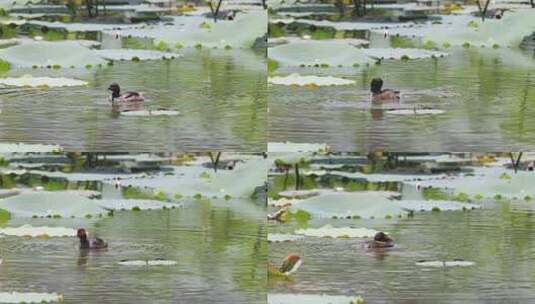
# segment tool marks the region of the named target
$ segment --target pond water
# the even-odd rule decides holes
[[[89,82],[88,86],[81,87],[40,89],[20,88],[0,88],[0,141],[57,144],[68,150],[101,151],[125,151],[134,149],[138,151],[190,150],[195,151],[212,149],[250,151],[265,151],[266,141],[267,107],[265,58],[263,52],[241,49],[224,50],[206,49],[184,49],[179,52],[184,56],[173,60],[142,61],[137,63],[129,61],[115,62],[114,66],[87,69],[46,69],[42,70],[20,69],[10,71],[8,76],[21,76],[27,74],[39,76],[71,77]],[[145,109],[165,108],[179,111],[180,115],[141,117],[123,116],[113,112],[108,99],[109,93],[107,89],[111,82],[119,83],[123,91],[141,91],[146,98]]]
[[[467,212],[418,212],[411,218],[383,220],[323,220],[312,219],[307,223],[268,224],[269,233],[290,233],[299,228],[308,227],[316,228],[328,224],[338,227],[363,227],[389,232],[397,244],[395,248],[381,252],[368,251],[365,247],[363,239],[335,239],[307,237],[296,241],[280,243],[269,243],[269,261],[279,266],[284,257],[290,253],[296,253],[304,259],[303,265],[289,281],[275,280],[269,282],[269,293],[286,294],[314,294],[343,295],[351,297],[362,296],[366,303],[451,303],[527,302],[535,297],[534,267],[532,262],[535,237],[531,232],[535,226],[533,203],[519,202],[485,202],[484,208]],[[455,259],[462,259],[475,262],[473,266],[466,267],[428,268],[415,265],[419,260],[436,261],[450,261]]]
[[[528,118],[535,115],[535,85],[533,53],[512,49],[472,48],[452,47],[446,50],[450,55],[444,58],[403,61],[383,60],[382,64],[358,68],[318,68],[280,67],[273,75],[285,75],[294,73],[341,77],[356,81],[356,85],[310,88],[270,85],[268,89],[270,114],[268,124],[269,142],[287,141],[327,143],[335,151],[368,150],[378,148],[400,151],[438,151],[465,150],[492,151],[529,149],[535,147],[535,138],[529,135],[535,130],[535,124]],[[401,90],[401,106],[405,108],[423,107],[444,110],[440,115],[393,115],[381,109],[371,109],[369,83],[374,76],[384,78],[386,88]],[[390,47],[392,38],[383,39],[382,35],[372,34],[370,38],[370,47]]]
[[[24,224],[72,227],[84,227],[107,241],[110,247],[107,251],[90,253],[85,256],[78,251],[78,240],[74,238],[51,238],[47,240],[26,239],[7,236],[0,239],[0,253],[4,259],[0,273],[0,291],[58,292],[64,295],[66,303],[206,303],[215,300],[222,303],[265,303],[267,247],[266,240],[265,210],[261,203],[249,200],[236,199],[231,201],[217,200],[199,200],[186,202],[184,208],[135,212],[116,212],[114,216],[96,220],[52,219],[14,219],[8,222],[9,226],[19,226]],[[117,264],[122,260],[153,260],[159,258],[176,261],[177,265],[165,266],[126,266]],[[111,187],[103,191],[106,197],[113,197],[119,194]]]

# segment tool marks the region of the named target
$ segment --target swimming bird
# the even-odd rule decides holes
[[[372,101],[398,101],[400,98],[400,92],[389,89],[382,89],[383,84],[383,80],[380,78],[374,78],[371,82]]]
[[[301,266],[303,262],[301,258],[298,256],[294,254],[290,254],[284,259],[282,264],[280,268],[279,269],[280,272],[285,275],[289,275],[297,271],[300,266]]]
[[[376,233],[373,240],[369,241],[368,242],[368,248],[387,248],[394,247],[394,244],[392,239],[387,235],[383,232],[380,232]]]
[[[127,92],[123,94],[121,94],[119,84],[115,83],[111,83],[108,89],[108,90],[112,92],[111,98],[111,102],[116,104],[119,103],[139,103],[144,101],[144,98],[141,93],[135,92]]]
[[[82,228],[81,228],[77,230],[77,236],[80,240],[80,249],[86,250],[91,249],[97,250],[100,249],[104,249],[108,248],[108,244],[103,240],[99,238],[95,238],[90,240],[88,240],[86,231]]]
[[[284,216],[287,215],[288,210],[286,209],[288,208],[283,208],[272,214],[268,214],[267,218],[269,219],[267,220],[272,220],[280,222],[284,222]]]

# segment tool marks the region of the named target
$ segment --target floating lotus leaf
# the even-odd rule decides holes
[[[181,206],[177,204],[163,202],[154,200],[128,199],[103,199],[101,200],[95,200],[95,203],[104,208],[109,209],[119,210],[123,209],[128,210],[133,210],[134,208],[138,210],[148,210],[169,208],[175,208]]]
[[[165,52],[149,50],[125,49],[104,49],[102,50],[94,50],[98,55],[106,59],[111,60],[134,60],[132,61],[141,60],[141,61],[148,60],[159,60],[165,58],[179,57],[181,55],[174,53]]]
[[[54,66],[69,67],[73,66],[78,67],[85,67],[89,65],[94,66],[107,63],[96,52],[85,47],[75,41],[62,41],[56,42],[41,41],[35,42],[27,43],[7,48],[0,52],[0,57],[16,67],[34,67],[32,66],[43,67]]]
[[[11,236],[25,237],[24,236],[36,237],[45,235],[51,237],[72,237],[76,236],[76,230],[71,228],[57,227],[47,227],[49,226],[34,227],[28,224],[18,227],[12,227],[0,228],[0,234]]]
[[[422,59],[436,57],[444,57],[449,54],[443,52],[431,51],[422,49],[406,48],[368,48],[363,50],[363,52],[370,57],[378,59],[389,59],[393,60],[412,59]]]
[[[268,242],[280,242],[295,241],[303,238],[303,236],[299,235],[285,234],[269,233],[267,237]]]
[[[294,233],[298,235],[317,237],[343,238],[370,238],[374,236],[378,231],[372,229],[362,228],[353,228],[349,227],[335,228],[330,225],[326,225],[320,228],[312,228],[296,230]]]
[[[267,300],[267,304],[295,304],[293,303],[305,304],[363,304],[364,302],[362,298],[358,296],[354,297],[344,296],[322,295],[300,294],[278,294],[268,293]]]
[[[55,191],[57,192],[43,192],[23,193],[19,195],[0,200],[0,208],[4,209],[11,213],[13,217],[51,216],[72,217],[84,217],[88,215],[104,214],[107,212],[95,203],[95,201],[71,192]]]
[[[482,208],[479,205],[454,201],[428,200],[401,200],[396,202],[400,207],[407,210],[422,211],[429,211],[438,210],[445,211]]]
[[[535,11],[528,9],[517,9],[505,13],[502,19],[487,19],[483,22],[478,18],[467,15],[452,15],[442,16],[443,21],[439,24],[430,22],[410,28],[402,28],[392,29],[390,34],[398,34],[411,37],[414,36],[420,37],[423,41],[431,41],[437,45],[472,46],[479,47],[481,46],[492,47],[496,45],[512,47],[517,47],[524,37],[531,35],[534,31],[535,27]],[[472,22],[478,23],[478,27],[467,26]]]
[[[268,142],[268,152],[273,153],[285,153],[308,152],[323,152],[329,149],[326,144],[304,143],[280,142]]]
[[[282,65],[289,66],[332,66],[330,67],[362,65],[375,63],[375,60],[371,59],[363,50],[355,47],[343,41],[332,41],[326,42],[319,40],[311,40],[285,44],[270,48],[268,54],[269,58],[277,62]]]
[[[264,37],[267,32],[267,12],[259,10],[238,13],[234,21],[220,20],[215,25],[212,19],[196,16],[191,17],[185,16],[174,18],[174,25],[169,26],[161,24],[140,29],[129,29],[119,32],[122,36],[145,37],[155,39],[158,46],[161,42],[165,45],[172,47],[178,43],[184,47],[211,48],[213,47],[224,48],[228,46],[242,48],[249,48],[253,46],[258,38]],[[209,29],[200,27],[204,23],[210,27]]]
[[[393,202],[388,198],[396,192],[371,191],[364,191],[360,192],[330,192],[300,201],[294,204],[292,208],[300,209],[306,211],[314,216],[321,217],[351,218],[355,217],[370,218],[384,218],[388,216],[393,217],[407,213],[399,206]]]
[[[61,147],[57,145],[32,144],[17,143],[0,143],[0,153],[39,153],[56,152],[63,151]]]
[[[0,303],[46,303],[59,302],[63,302],[63,295],[56,293],[44,293],[22,292],[0,292]]]
[[[67,78],[59,77],[33,77],[30,75],[25,75],[21,77],[16,77],[0,78],[0,84],[8,86],[27,87],[57,87],[78,86],[82,86],[87,85],[87,82],[79,80]]]

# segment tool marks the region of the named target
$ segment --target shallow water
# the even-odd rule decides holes
[[[303,75],[314,74],[348,78],[356,81],[357,85],[336,87],[302,88],[273,85],[268,86],[270,114],[268,125],[270,142],[290,141],[327,143],[335,151],[351,151],[381,148],[398,151],[438,151],[465,150],[492,151],[529,149],[535,147],[535,138],[529,135],[535,130],[535,124],[528,119],[535,114],[535,66],[532,56],[513,49],[465,48],[452,48],[445,50],[451,55],[444,58],[403,61],[384,61],[379,65],[357,69],[349,68],[281,68],[275,71],[278,76],[296,72]],[[430,107],[446,111],[439,115],[393,115],[381,110],[366,108],[370,101],[369,84],[373,77],[383,77],[386,88],[401,90],[401,108]],[[370,47],[387,47],[390,43],[373,33]]]
[[[116,212],[114,217],[107,217],[95,221],[62,219],[56,220],[39,219],[10,221],[8,226],[18,226],[29,222],[33,225],[55,225],[67,227],[85,227],[110,243],[109,250],[102,252],[92,252],[85,257],[78,251],[76,238],[51,238],[45,241],[10,237],[0,238],[1,255],[4,260],[0,273],[0,291],[13,291],[56,292],[64,294],[66,303],[209,303],[215,299],[222,303],[265,303],[266,267],[267,254],[265,224],[265,210],[259,203],[248,200],[209,200],[187,202],[184,208],[155,211],[129,212]],[[153,260],[158,258],[177,261],[177,265],[143,267],[118,265],[120,260]]]
[[[100,151],[120,151],[207,150],[212,149],[250,151],[264,151],[266,144],[266,75],[264,54],[249,50],[208,50],[184,49],[180,51],[182,57],[169,61],[160,60],[135,63],[130,61],[118,62],[112,67],[86,69],[32,70],[11,70],[9,76],[20,76],[26,74],[76,78],[89,82],[88,87],[52,88],[47,90],[22,88],[0,88],[0,141],[15,142],[58,144],[67,150]],[[107,88],[111,82],[118,82],[124,91],[133,90],[142,92],[146,99],[145,109],[166,108],[179,111],[181,115],[171,116],[133,117],[121,116],[113,113],[109,102]]]
[[[308,227],[319,227],[329,223],[336,227],[349,226],[370,228],[389,232],[397,244],[395,248],[382,252],[368,251],[361,239],[343,239],[307,238],[292,242],[269,244],[269,262],[279,265],[283,257],[290,253],[299,254],[305,261],[291,281],[274,281],[269,284],[269,293],[346,295],[353,297],[359,295],[368,303],[526,303],[535,297],[534,267],[532,261],[534,253],[535,237],[531,232],[535,226],[533,203],[518,202],[487,203],[483,209],[466,212],[417,212],[413,218],[382,220],[310,220]],[[426,268],[414,264],[419,260],[448,260],[461,259],[475,262],[474,267]],[[281,225],[271,223],[268,228],[270,233],[291,233],[294,229],[305,226],[295,223]]]

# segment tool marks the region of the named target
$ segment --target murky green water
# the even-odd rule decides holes
[[[516,202],[485,203],[483,209],[466,212],[419,212],[412,218],[384,220],[312,220],[305,224],[292,223],[282,224],[271,223],[268,228],[270,233],[289,233],[306,226],[315,228],[328,224],[338,227],[365,227],[389,232],[397,244],[395,248],[381,252],[369,251],[365,246],[363,239],[345,239],[307,238],[293,242],[269,244],[269,262],[279,265],[281,260],[290,253],[299,254],[305,262],[290,281],[271,281],[268,292],[279,293],[344,295],[353,297],[361,294],[366,303],[527,303],[535,297],[535,268],[532,261],[534,255],[535,237],[531,232],[535,228],[534,208],[532,203]],[[448,260],[461,259],[476,262],[472,267],[432,268],[423,268],[414,264],[419,260]],[[413,191],[404,193],[405,197],[415,195]]]
[[[28,74],[35,76],[75,77],[89,82],[88,87],[52,88],[47,90],[23,88],[0,88],[0,141],[57,144],[68,150],[99,151],[123,151],[206,150],[212,149],[250,151],[265,151],[267,115],[265,54],[250,50],[189,50],[185,49],[179,52],[184,56],[171,61],[117,62],[111,67],[94,68],[90,70],[61,69],[57,70],[12,70],[9,74],[13,76]],[[181,111],[179,116],[128,117],[114,114],[108,101],[109,92],[105,89],[113,82],[118,82],[124,91],[131,90],[142,92],[146,99],[145,109],[166,108]]]
[[[449,48],[450,56],[445,58],[408,61],[385,61],[380,65],[360,69],[346,68],[281,68],[274,73],[284,75],[294,72],[304,74],[331,75],[355,80],[358,84],[349,86],[321,87],[314,89],[273,85],[269,87],[269,141],[284,141],[328,143],[334,150],[343,151],[366,150],[380,148],[398,151],[452,151],[467,150],[492,151],[529,149],[535,147],[535,138],[529,135],[535,131],[535,124],[528,119],[535,114],[535,67],[532,54],[513,49],[465,48]],[[445,110],[443,115],[393,115],[381,110],[370,110],[370,100],[369,83],[373,77],[383,77],[386,87],[401,90],[401,103],[410,106],[419,105]],[[371,35],[371,47],[388,47],[391,42],[377,35]]]
[[[64,294],[66,303],[206,303],[215,301],[223,303],[265,303],[266,291],[266,270],[267,252],[265,218],[265,210],[261,203],[237,199],[228,201],[219,200],[186,202],[184,208],[155,211],[129,212],[116,212],[114,217],[108,217],[95,221],[62,219],[58,220],[35,219],[29,220],[13,219],[8,226],[17,226],[27,223],[34,225],[54,225],[68,227],[84,227],[109,242],[109,250],[102,252],[92,252],[84,257],[79,251],[77,238],[51,238],[47,241],[12,237],[0,238],[0,253],[4,261],[0,270],[0,291],[11,291],[58,292]],[[123,259],[143,260],[156,258],[178,261],[178,265],[155,267],[120,266],[116,263]],[[112,197],[119,194],[111,188],[104,191],[105,197]]]

